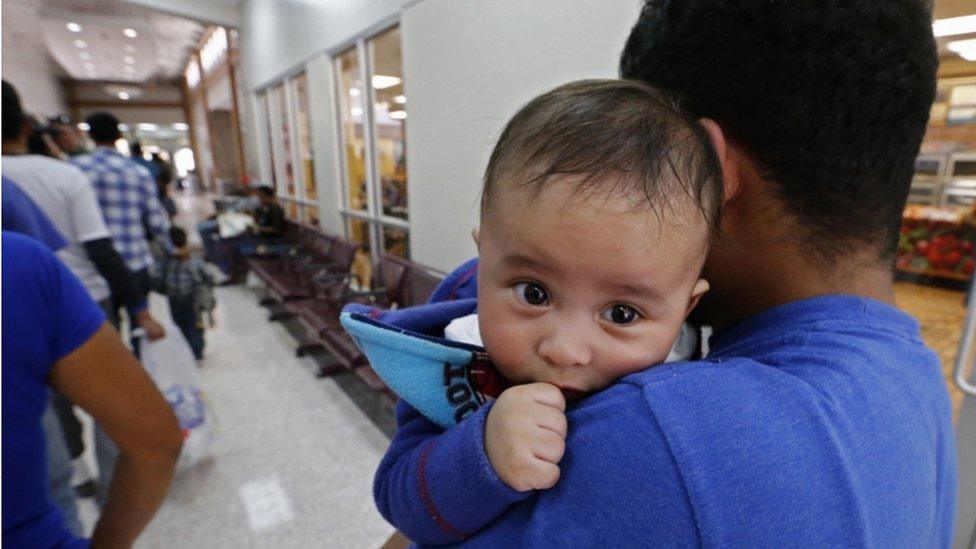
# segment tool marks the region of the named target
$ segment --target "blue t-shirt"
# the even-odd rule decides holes
[[[3,208],[0,212],[0,220],[2,220],[2,230],[22,233],[37,239],[45,244],[53,251],[57,251],[65,247],[67,243],[63,237],[29,196],[15,183],[3,176],[0,191],[0,204]]]
[[[442,430],[402,402],[398,408],[398,432],[377,473],[374,490],[380,512],[415,542],[434,544],[465,542],[474,547],[647,547],[949,547],[951,539],[956,497],[956,457],[948,394],[938,358],[922,342],[917,321],[893,307],[873,300],[839,295],[802,300],[768,310],[735,326],[713,343],[711,354],[702,361],[665,364],[625,377],[612,386],[571,406],[567,413],[569,429],[559,482],[551,489],[518,493],[503,484],[492,468],[484,452],[484,423],[491,406],[485,406],[450,430]]]
[[[62,516],[49,497],[46,445],[41,419],[48,402],[48,375],[53,364],[88,341],[105,321],[104,315],[75,276],[49,251],[36,240],[13,233],[2,232],[2,524],[4,548],[86,547],[88,542],[74,537],[66,527]]]

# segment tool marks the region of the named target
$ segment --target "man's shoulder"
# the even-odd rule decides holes
[[[69,162],[41,155],[24,155],[22,156],[5,156],[3,160],[5,167],[11,168],[17,171],[23,171],[28,170],[44,174],[54,174],[59,175],[64,174],[79,175],[84,176],[78,167]]]
[[[80,184],[88,185],[88,179],[84,172],[71,163],[39,155],[26,155],[24,156],[4,157],[4,175],[24,187],[37,183],[47,184],[58,187],[70,186],[72,188]]]

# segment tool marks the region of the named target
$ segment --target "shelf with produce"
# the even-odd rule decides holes
[[[909,206],[906,210],[902,222],[896,266],[900,272],[959,281],[966,281],[976,268],[976,219],[971,208],[941,208],[921,206]]]

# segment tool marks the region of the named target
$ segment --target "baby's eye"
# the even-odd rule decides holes
[[[515,284],[513,288],[516,298],[527,304],[535,306],[542,306],[548,304],[549,300],[548,294],[544,287],[536,283],[528,282],[521,282]]]
[[[602,318],[615,324],[623,325],[627,325],[637,321],[641,315],[636,309],[628,305],[622,304],[615,304],[605,309],[601,314]]]

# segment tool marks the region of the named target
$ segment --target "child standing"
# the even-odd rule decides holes
[[[172,318],[185,337],[198,361],[202,359],[205,344],[203,315],[211,313],[215,305],[213,297],[213,280],[206,272],[201,261],[191,256],[187,244],[187,234],[182,228],[172,226],[169,233],[174,250],[154,265],[154,288],[167,296]]]
[[[382,514],[415,542],[454,543],[486,527],[512,504],[557,484],[568,430],[565,406],[605,389],[621,378],[665,361],[681,333],[683,322],[709,287],[701,275],[708,245],[717,223],[722,189],[718,161],[710,142],[707,126],[691,118],[660,92],[640,83],[612,80],[590,80],[566,84],[531,101],[508,123],[491,156],[485,175],[478,246],[477,299],[469,311],[459,305],[449,308],[458,315],[431,329],[428,314],[423,331],[415,325],[398,327],[424,332],[420,340],[445,337],[480,347],[511,387],[446,431],[403,403],[398,410],[398,432],[378,470],[373,491]],[[420,317],[406,309],[387,318]],[[431,311],[448,309],[432,303]]]

